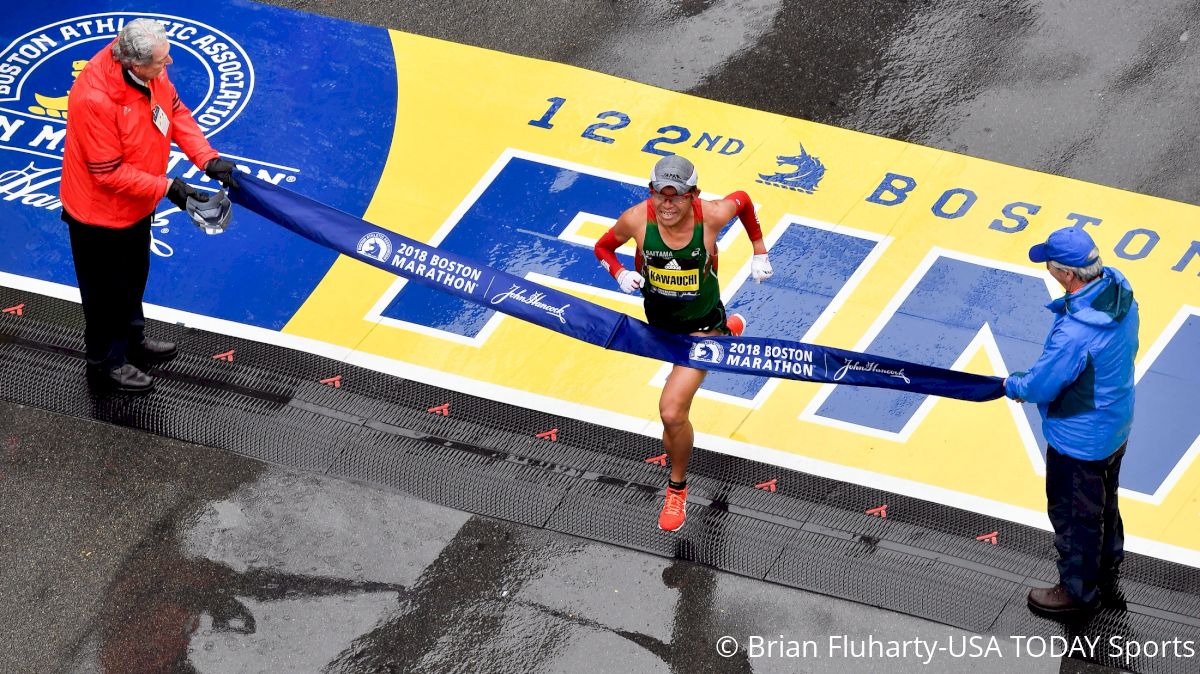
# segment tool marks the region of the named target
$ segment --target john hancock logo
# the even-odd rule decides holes
[[[546,294],[539,291],[535,291],[526,296],[526,289],[513,283],[509,290],[492,297],[490,301],[491,305],[497,305],[509,299],[534,307],[556,318],[563,324],[567,323],[565,314],[570,305],[569,303],[559,307],[548,304],[544,301]]]
[[[825,167],[818,158],[809,154],[801,143],[798,154],[792,155],[777,155],[776,162],[778,167],[789,167],[791,170],[781,170],[772,174],[760,174],[756,182],[768,185],[811,194],[816,190],[826,171]]]
[[[897,369],[891,369],[882,367],[878,363],[871,361],[862,362],[853,360],[846,360],[843,366],[836,371],[833,377],[834,381],[841,381],[849,372],[860,372],[875,373],[898,379],[907,384],[911,383],[910,379],[905,373],[903,368]]]

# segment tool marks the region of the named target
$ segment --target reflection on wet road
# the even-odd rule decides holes
[[[932,623],[672,560],[460,512],[371,487],[263,464],[214,449],[198,447],[103,424],[0,403],[6,450],[0,463],[0,523],[6,544],[0,548],[0,589],[8,600],[0,610],[6,648],[0,651],[0,671],[207,672],[579,671],[658,672],[794,671],[789,660],[748,660],[744,652],[725,660],[714,647],[723,636],[862,634],[939,638],[965,633]],[[812,671],[840,671],[845,663],[826,658],[805,664]]]

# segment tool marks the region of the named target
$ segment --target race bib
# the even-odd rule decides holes
[[[165,136],[167,136],[170,123],[169,119],[165,113],[159,105],[155,104],[152,110],[152,120],[157,129]]]

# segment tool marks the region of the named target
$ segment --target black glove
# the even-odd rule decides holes
[[[208,162],[205,168],[205,172],[209,177],[219,181],[223,185],[227,187],[239,187],[233,175],[237,167],[231,162],[218,157],[213,159]]]
[[[182,211],[186,211],[186,202],[189,197],[195,198],[199,201],[207,201],[208,196],[198,191],[177,177],[172,180],[166,195],[167,199]]]

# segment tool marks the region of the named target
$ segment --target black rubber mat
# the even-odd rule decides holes
[[[1129,640],[1200,639],[1200,570],[1136,554],[1128,555],[1121,587],[1128,609],[1105,608],[1083,624],[1063,625],[1032,615],[1024,603],[1028,589],[1056,581],[1051,533],[918,499],[698,449],[690,467],[689,521],[681,531],[667,534],[655,526],[666,470],[649,460],[663,452],[655,439],[409,381],[305,353],[174,325],[153,324],[152,333],[179,342],[181,355],[158,372],[160,389],[148,397],[92,397],[83,382],[82,319],[78,305],[0,286],[0,309],[24,305],[20,311],[0,314],[0,398],[69,415],[115,423],[280,464],[393,488],[448,507],[708,565],[759,579],[873,605],[978,632],[1006,635],[1086,635]],[[1115,658],[1100,648],[1098,663],[1145,672],[1191,672],[1186,659],[1165,657]],[[886,519],[865,512],[887,503]]]

